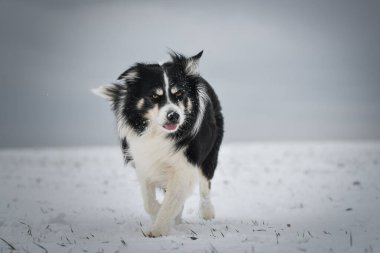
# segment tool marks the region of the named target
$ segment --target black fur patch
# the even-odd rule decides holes
[[[112,108],[116,115],[117,119],[123,121],[133,129],[137,134],[142,135],[150,122],[143,116],[156,105],[160,108],[168,102],[166,95],[160,96],[154,96],[155,91],[159,88],[165,90],[164,72],[170,81],[169,86],[169,90],[173,85],[181,92],[181,96],[176,96],[170,92],[167,94],[171,102],[177,104],[182,101],[186,104],[189,99],[192,105],[191,110],[185,110],[186,115],[186,119],[179,129],[166,137],[173,139],[177,149],[185,148],[185,153],[189,162],[195,165],[200,166],[205,176],[209,179],[213,177],[215,169],[217,165],[219,149],[223,138],[224,126],[220,103],[214,91],[207,81],[193,71],[190,75],[187,68],[190,63],[196,64],[202,55],[203,51],[198,54],[189,58],[174,52],[170,53],[172,60],[161,65],[137,63],[119,76],[118,83],[107,88],[107,95],[112,97]],[[200,90],[202,88],[208,96],[203,118],[200,125],[199,129],[195,134],[193,131],[195,124],[200,112],[199,108]],[[122,138],[121,143],[125,161],[128,162],[133,159],[128,152],[128,140]],[[140,99],[144,99],[144,103],[142,107],[138,108],[137,104]]]

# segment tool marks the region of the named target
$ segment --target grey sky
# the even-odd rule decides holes
[[[153,62],[167,59],[166,52],[169,47],[190,56],[204,49],[200,68],[203,75],[215,88],[221,99],[226,120],[226,141],[380,139],[380,4],[376,1],[228,1],[211,4],[204,1],[168,2],[92,1],[41,1],[1,0],[0,8],[0,147],[99,145],[117,143],[114,120],[107,103],[89,93],[89,89],[114,80],[121,72],[137,61]]]

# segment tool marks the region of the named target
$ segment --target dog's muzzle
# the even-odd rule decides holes
[[[167,114],[166,119],[167,117],[167,123],[164,124],[164,128],[166,128],[168,130],[172,131],[176,130],[178,125],[180,116],[177,112],[173,111],[169,111]]]

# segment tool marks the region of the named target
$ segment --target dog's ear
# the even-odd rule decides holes
[[[90,90],[94,93],[94,94],[106,99],[107,100],[111,102],[116,101],[119,96],[121,92],[121,85],[117,84],[107,84]]]
[[[120,75],[116,81],[110,84],[107,84],[91,90],[93,93],[101,97],[102,97],[111,102],[115,102],[119,100],[120,97],[125,96],[125,95],[127,91],[127,86],[129,85],[133,85],[139,78],[138,67],[142,64],[136,64],[130,68]]]
[[[199,60],[203,54],[203,50],[201,51],[197,54],[189,58],[191,59],[191,60],[199,62]]]
[[[186,64],[185,70],[188,75],[199,75],[199,61],[203,53],[203,50],[197,54],[193,56],[188,58]]]

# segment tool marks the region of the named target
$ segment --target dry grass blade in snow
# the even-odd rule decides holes
[[[129,167],[123,167],[121,155],[118,147],[27,150],[0,150],[0,252],[222,252],[380,252],[380,185],[380,143],[273,143],[268,144],[225,144],[221,150],[219,166],[214,179],[212,196],[217,216],[215,220],[206,222],[198,218],[198,193],[197,189],[187,202],[184,211],[184,223],[174,227],[169,236],[155,239],[145,238],[141,232],[149,228],[151,221],[144,211],[135,172]]]

